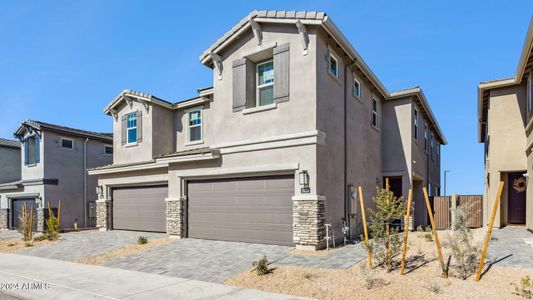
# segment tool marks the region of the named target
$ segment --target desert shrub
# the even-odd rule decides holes
[[[148,242],[148,238],[144,236],[139,236],[137,242],[140,245],[147,244]]]
[[[424,235],[424,239],[429,242],[432,242],[433,240],[433,236],[432,232],[426,232]]]
[[[397,198],[392,191],[377,188],[376,195],[373,199],[376,206],[375,210],[369,209],[371,220],[369,228],[372,239],[369,242],[368,248],[379,265],[384,265],[389,272],[392,264],[392,259],[401,252],[402,239],[399,232],[399,228],[390,228],[393,221],[403,218],[406,209],[403,203],[403,197]]]
[[[360,264],[360,270],[367,289],[368,290],[370,290],[374,288],[384,286],[388,284],[386,281],[381,278],[376,277],[375,274],[376,270],[370,267],[365,263]]]
[[[427,286],[428,291],[429,291],[434,294],[439,294],[441,292],[441,288],[436,282],[432,282],[429,286]]]
[[[473,242],[473,235],[470,229],[467,225],[467,219],[466,210],[460,207],[455,210],[455,219],[453,225],[453,231],[444,242],[443,245],[451,250],[452,255],[451,266],[453,276],[460,278],[464,280],[466,279],[475,272],[480,260],[480,248]]]
[[[10,243],[6,246],[11,247],[12,247],[16,245],[15,243]]]
[[[525,277],[521,278],[518,284],[512,283],[510,284],[514,286],[515,291],[512,293],[527,299],[532,299],[533,295],[533,282],[528,275]]]
[[[310,272],[304,272],[303,275],[304,278],[307,279],[311,279],[312,275]]]
[[[57,217],[56,217],[51,209],[49,209],[49,216],[47,220],[46,218],[46,229],[44,233],[44,234],[48,240],[53,241],[51,240],[55,240],[59,237],[60,227],[59,221]]]
[[[22,208],[22,211],[20,217],[19,215],[20,222],[20,226],[19,231],[21,232],[22,236],[22,240],[28,243],[32,241],[33,237],[34,215],[34,211],[33,206],[27,207],[25,203]]]
[[[42,234],[40,235],[36,237],[35,236],[33,240],[38,242],[43,241],[47,239],[47,236],[44,234]]]
[[[253,262],[252,266],[253,266],[259,276],[264,275],[269,274],[270,270],[268,266],[269,265],[268,260],[266,256],[262,256],[264,257],[262,258],[257,261]]]

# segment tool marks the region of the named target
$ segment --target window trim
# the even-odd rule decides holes
[[[138,136],[137,125],[137,111],[126,114],[126,145],[130,146],[137,145]],[[133,115],[135,118],[135,126],[133,127],[128,127],[128,119],[130,115]],[[130,130],[132,130],[135,129],[135,141],[131,142],[129,140],[129,134]]]
[[[41,147],[40,142],[41,144],[41,137],[35,133],[24,137],[23,141],[24,151],[24,166],[27,167],[32,167],[37,166],[40,162],[41,152],[40,154]],[[29,151],[28,145],[28,141],[30,138],[35,140],[34,141],[35,152],[34,154],[33,163],[30,163],[29,156],[30,156]],[[36,145],[39,144],[39,146]]]
[[[73,150],[74,150],[74,139],[62,137],[60,139],[60,148],[64,149]],[[63,142],[64,141],[70,141],[71,143],[71,147],[64,147]]]
[[[414,140],[418,141],[419,134],[418,115],[418,111],[415,107],[413,117],[413,119],[414,132],[413,136]]]
[[[361,85],[359,81],[360,80],[357,80],[354,76],[353,81],[354,81],[354,85],[352,87],[352,93],[355,97],[360,99],[361,97]],[[358,94],[355,93],[355,85],[357,82],[358,88],[359,86],[358,90]]]
[[[260,105],[260,90],[263,88],[272,86],[273,89],[274,87],[275,81],[275,77],[274,77],[272,82],[267,84],[259,85],[259,67],[262,65],[269,64],[267,63],[272,63],[273,68],[272,66],[274,72],[274,68],[273,59],[270,59],[266,60],[256,64],[256,81],[255,88],[256,92],[255,107],[259,107],[264,106],[270,104]]]
[[[327,68],[329,73],[333,76],[338,79],[339,77],[339,61],[335,55],[330,51],[329,50],[329,55]],[[331,62],[332,58],[335,62],[336,66],[336,73],[332,72],[331,66]]]
[[[192,108],[186,111],[187,117],[187,137],[185,145],[192,145],[201,144],[204,142],[203,139],[204,135],[203,130],[203,107],[195,107],[197,108]],[[191,141],[190,138],[191,138],[190,131],[192,127],[200,127],[200,139],[196,141]],[[191,126],[190,123],[190,117],[191,113],[199,111],[200,113],[200,124]]]
[[[374,128],[379,130],[379,109],[378,100],[374,97],[372,97],[371,106],[371,126]],[[376,116],[375,121],[376,119],[376,124],[374,124],[374,115]],[[376,104],[375,107],[375,111],[374,108],[374,103]]]
[[[427,154],[428,153],[429,145],[429,130],[427,122],[424,122],[424,150]]]
[[[113,145],[108,145],[104,144],[103,147],[103,154],[108,155],[113,155],[114,151],[114,149]],[[107,153],[106,150],[107,148],[111,148],[112,152],[111,153]]]
[[[434,160],[434,148],[435,138],[433,133],[431,133],[430,136],[430,154],[431,160]]]

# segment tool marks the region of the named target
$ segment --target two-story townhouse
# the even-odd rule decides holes
[[[20,180],[21,176],[20,151],[20,141],[11,140],[0,138],[0,183],[10,182],[13,181]]]
[[[80,227],[96,227],[95,205],[97,181],[96,176],[88,176],[86,169],[108,164],[112,162],[112,135],[70,128],[37,121],[27,120],[22,122],[14,134],[21,141],[21,147],[17,153],[21,171],[21,179],[0,184],[0,229],[13,229],[19,226],[21,209],[24,204],[35,209],[36,223],[36,229],[41,232],[44,228],[44,219],[48,203],[54,208],[58,208],[58,202],[61,201],[61,224],[63,228],[74,228],[74,222]]]
[[[500,227],[511,224],[516,225],[525,225],[529,230],[533,230],[533,189],[528,188],[529,177],[533,172],[533,133],[533,82],[533,17],[529,27],[516,72],[514,77],[483,82],[478,85],[478,141],[484,144],[484,159],[485,165],[483,217],[484,224],[488,224],[493,206],[497,196],[500,181],[504,181],[504,186],[494,225]]]
[[[90,170],[88,174],[97,175],[101,192],[97,201],[98,226],[103,230],[114,229],[157,231],[184,237],[291,245],[315,249],[324,245],[325,224],[331,224],[336,238],[341,240],[343,219],[349,221],[352,237],[359,234],[360,213],[357,208],[356,186],[362,186],[367,207],[373,207],[372,200],[376,187],[382,185],[384,174],[400,178],[401,191],[404,195],[415,179],[412,158],[412,146],[392,152],[388,166],[396,160],[404,161],[405,165],[383,169],[384,146],[394,148],[401,146],[397,141],[412,144],[411,113],[398,112],[398,121],[406,117],[409,129],[400,137],[393,137],[398,131],[386,129],[390,116],[397,114],[392,106],[403,101],[419,108],[420,122],[426,120],[437,141],[445,145],[445,140],[420,88],[396,94],[389,93],[326,14],[314,12],[254,11],[219,39],[200,56],[200,62],[213,70],[213,87],[200,90],[197,98],[173,103],[146,93],[124,90],[103,111],[113,118],[114,140],[114,163]],[[427,171],[421,168],[419,180],[429,184]]]

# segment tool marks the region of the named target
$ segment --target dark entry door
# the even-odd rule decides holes
[[[28,213],[30,213],[30,210],[33,209],[33,217],[34,221],[33,227],[35,231],[37,227],[37,210],[36,212],[37,205],[35,201],[35,199],[17,199],[12,201],[12,225],[14,229],[19,229],[22,224],[21,220],[22,212],[23,205],[26,204],[26,208]]]
[[[508,202],[508,214],[509,224],[525,224],[526,214],[526,178],[521,175],[524,173],[509,173]]]

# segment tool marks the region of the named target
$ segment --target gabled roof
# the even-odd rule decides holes
[[[103,133],[84,130],[67,127],[48,123],[40,121],[28,120],[24,120],[19,127],[15,132],[14,135],[18,137],[22,137],[27,130],[35,130],[39,131],[44,130],[50,131],[58,133],[68,134],[76,136],[88,138],[105,142],[112,142],[113,138],[113,133]]]
[[[427,115],[429,120],[432,126],[433,126],[442,145],[446,145],[447,141],[439,125],[436,121],[436,119],[429,105],[421,87],[417,86],[411,88],[400,90],[390,93],[390,97],[386,100],[393,100],[410,96],[416,97],[419,103],[419,104]]]
[[[487,113],[488,107],[489,91],[493,89],[520,84],[526,78],[528,73],[533,70],[533,16],[530,21],[524,44],[518,64],[516,72],[513,77],[482,82],[478,86],[478,141],[481,143],[485,142],[487,123]]]
[[[212,53],[216,54],[227,46],[236,38],[247,30],[251,30],[251,20],[260,23],[275,23],[296,24],[297,21],[305,25],[310,25],[321,26],[340,46],[346,54],[368,79],[380,94],[387,100],[412,95],[417,96],[430,120],[436,129],[442,144],[447,144],[446,140],[435,117],[432,112],[420,87],[412,88],[396,92],[390,93],[371,70],[351,44],[326,13],[322,12],[296,11],[266,11],[253,11],[234,26],[213,44],[201,54],[199,58],[202,63],[208,67],[213,68]]]
[[[20,143],[19,141],[11,140],[0,138],[0,146],[4,147],[15,148],[20,148]]]
[[[191,104],[195,105],[203,102],[210,101],[212,97],[213,93],[213,87],[206,87],[208,88],[197,89],[198,95],[199,96],[175,102],[171,102],[147,93],[137,91],[128,89],[124,90],[120,93],[108,104],[104,110],[104,113],[108,115],[113,115],[115,112],[117,107],[121,102],[134,100],[139,101],[144,104],[150,103],[158,105],[172,110],[187,107]]]

